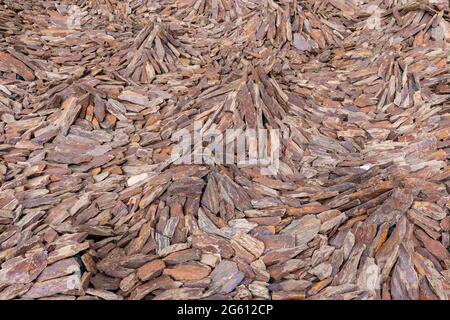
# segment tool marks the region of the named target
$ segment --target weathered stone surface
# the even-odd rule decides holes
[[[406,299],[448,300],[450,255],[450,157],[448,44],[450,25],[447,0],[408,1],[292,0],[60,1],[2,0],[0,8],[0,288],[0,299],[79,300],[162,299],[337,299],[341,300]]]
[[[190,261],[196,260],[200,260],[201,256],[200,250],[196,249],[188,249],[180,251],[179,251],[172,253],[162,259],[167,264],[178,264]]]
[[[322,280],[330,276],[332,272],[332,265],[324,262],[316,266],[308,272],[316,276],[320,280]]]
[[[203,289],[201,288],[178,288],[174,289],[169,289],[157,295],[154,299],[155,300],[195,300],[200,299],[203,295]]]
[[[49,280],[41,282],[34,283],[30,290],[22,297],[36,299],[36,298],[49,297],[58,294],[65,294],[71,292],[71,291],[80,289],[80,277],[77,275],[69,275],[71,276],[62,277]]]
[[[296,236],[296,245],[301,246],[306,244],[316,236],[320,230],[321,223],[319,219],[312,215],[307,215],[294,221],[284,229],[280,232],[283,234],[290,234]]]
[[[262,234],[255,237],[260,240],[264,243],[265,249],[266,252],[271,250],[284,249],[295,247],[295,236],[289,234],[285,234],[271,235]]]
[[[394,268],[391,279],[391,295],[393,300],[419,300],[419,279],[413,265],[413,258],[402,245],[399,251],[399,256],[395,267]]]
[[[90,243],[86,242],[85,243],[73,244],[65,246],[55,250],[50,253],[49,254],[47,259],[49,264],[53,263],[60,260],[73,256],[81,251],[85,250],[89,248],[89,244]]]
[[[307,40],[301,35],[297,33],[295,33],[293,43],[294,47],[301,51],[309,51],[313,48],[314,42],[309,40]]]
[[[104,300],[123,300],[123,297],[121,296],[106,290],[89,288],[86,290],[86,294],[87,294],[98,297]]]
[[[147,96],[141,95],[137,93],[130,90],[124,90],[118,97],[119,99],[130,102],[136,104],[144,106],[149,103],[149,100]]]
[[[447,216],[447,217],[441,220],[440,224],[441,228],[445,231],[450,231],[450,216]]]
[[[268,266],[274,264],[283,262],[289,260],[289,259],[294,257],[301,253],[303,251],[307,249],[308,248],[305,245],[301,246],[297,246],[292,248],[282,249],[273,250],[263,255],[262,258],[263,262]]]
[[[157,278],[156,278],[136,287],[130,295],[130,300],[140,300],[152,292],[159,289],[167,289],[171,288],[173,284],[173,280],[166,276],[161,276]]]
[[[226,260],[222,260],[217,266],[211,273],[212,281],[211,288],[217,288],[219,293],[225,294],[229,293],[235,289],[241,282],[244,278],[244,273],[238,270],[236,263],[231,261]]]
[[[417,230],[415,233],[416,237],[421,241],[427,250],[431,253],[437,258],[444,261],[448,259],[450,259],[450,254],[448,250],[438,241],[432,239],[428,236],[421,230]]]
[[[284,291],[273,291],[271,296],[272,300],[302,300],[306,297],[306,293],[303,291],[292,291],[288,292]]]
[[[233,244],[233,242],[235,242],[243,248],[249,252],[256,258],[258,258],[263,254],[265,247],[264,243],[253,237],[239,230],[235,233],[235,234],[231,240]]]
[[[283,262],[268,267],[268,271],[271,277],[272,278],[277,281],[281,280],[281,279],[290,274],[301,268],[308,266],[309,262],[308,260],[295,259],[291,259],[284,262]]]
[[[91,277],[90,277],[89,281],[93,286],[95,289],[104,290],[109,290],[111,291],[119,289],[120,285],[120,279],[118,278],[110,277],[105,275],[101,273],[99,273],[95,275]]]
[[[0,300],[10,300],[23,295],[31,288],[32,284],[28,283],[29,284],[14,284],[10,285],[4,289],[0,292]]]
[[[31,282],[38,277],[40,273],[44,270],[47,265],[47,254],[44,250],[43,252],[37,253],[27,258],[20,258],[15,261],[2,266],[2,268],[0,271],[0,285],[19,284],[26,284]]]
[[[176,280],[182,281],[193,280],[197,280],[202,279],[208,276],[211,271],[211,269],[207,266],[199,264],[194,264],[187,263],[185,264],[177,264],[176,266],[169,268],[164,269],[164,275],[168,275]]]
[[[152,279],[159,276],[163,271],[165,267],[165,264],[163,260],[157,259],[152,261],[151,261],[142,266],[138,269],[137,270],[137,275],[140,280],[145,281]]]
[[[70,259],[61,260],[49,266],[41,273],[37,279],[40,282],[60,277],[68,275],[75,273],[80,274],[80,266],[77,261],[73,258],[68,258]]]

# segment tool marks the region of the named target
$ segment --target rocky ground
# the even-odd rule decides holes
[[[448,1],[354,0],[131,0],[26,1],[0,0],[0,299],[443,299],[450,298],[450,112],[450,21]],[[178,130],[194,131],[194,123],[200,123],[203,130],[278,130],[280,134],[279,166],[276,172],[263,175],[262,166],[213,163],[177,164],[172,155]]]

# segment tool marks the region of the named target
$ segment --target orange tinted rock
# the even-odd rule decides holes
[[[168,276],[180,281],[197,280],[202,279],[206,277],[210,274],[211,270],[208,266],[197,264],[179,264],[174,267],[165,269],[163,273]]]

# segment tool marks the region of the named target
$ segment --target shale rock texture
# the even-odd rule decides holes
[[[346,299],[448,299],[450,295],[450,103],[450,21],[448,0],[128,0],[21,1],[0,0],[0,299]],[[179,163],[172,156],[178,131],[195,132],[195,123],[201,123],[202,130],[278,130],[280,142],[278,170],[263,175],[261,163],[243,165],[217,162]]]

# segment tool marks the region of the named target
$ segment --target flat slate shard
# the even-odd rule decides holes
[[[262,258],[263,262],[268,266],[273,264],[280,263],[284,262],[298,255],[307,249],[307,245],[303,245],[301,246],[297,246],[290,248],[284,248],[272,250],[263,255]]]
[[[375,1],[339,0],[205,0],[61,1],[1,0],[0,17],[0,300],[20,299],[65,300],[233,299],[446,300],[450,299],[450,137],[449,6],[447,0]]]
[[[3,71],[16,73],[17,74],[25,80],[30,81],[35,79],[35,75],[34,75],[32,70],[28,67],[21,61],[17,59],[10,54],[5,52],[0,52],[0,69]]]
[[[252,254],[255,258],[259,258],[262,254],[264,252],[265,246],[263,242],[242,231],[238,230],[232,238],[232,241],[234,241]]]
[[[65,294],[75,290],[76,291],[81,288],[80,277],[77,275],[72,275],[70,276],[62,277],[45,281],[40,282],[36,282],[30,289],[23,297],[26,298],[30,298],[34,299],[39,298],[52,296],[56,294]]]
[[[130,102],[136,104],[144,106],[148,104],[150,102],[149,101],[148,97],[145,96],[130,90],[124,90],[118,97],[119,99]]]
[[[165,265],[164,261],[158,259],[150,262],[142,266],[138,269],[137,270],[137,276],[138,276],[140,280],[145,281],[149,280],[158,276],[162,273],[165,267]]]
[[[319,219],[312,215],[306,215],[299,219],[292,222],[286,228],[281,231],[282,234],[290,234],[296,237],[296,245],[299,246],[307,244],[310,241],[317,235],[320,230],[321,223]]]
[[[31,287],[33,283],[28,283],[30,284],[14,284],[7,287],[3,289],[0,293],[0,300],[11,300],[17,297],[23,296]]]
[[[155,296],[154,300],[197,300],[203,297],[203,289],[201,288],[191,288],[185,287],[187,288],[177,288],[165,290],[165,291]]]
[[[78,243],[67,245],[55,250],[50,253],[49,254],[47,259],[49,263],[53,263],[62,259],[73,256],[81,251],[85,250],[89,248],[89,243],[87,242],[83,242],[85,243]]]
[[[0,284],[4,285],[17,284],[26,284],[30,283],[38,277],[40,273],[44,270],[47,265],[47,254],[44,250],[43,252],[36,253],[31,256],[27,258],[22,258],[18,257],[15,261],[8,263],[5,267],[5,262],[2,266],[2,268],[0,271]]]
[[[211,270],[208,266],[206,266],[199,264],[191,264],[188,263],[184,264],[178,264],[172,268],[168,268],[164,270],[164,274],[169,276],[179,281],[199,280],[204,278],[208,276]]]
[[[161,276],[159,277],[154,279],[136,287],[131,293],[129,299],[132,300],[140,300],[152,292],[159,289],[167,289],[171,288],[173,284],[173,280],[166,276]]]
[[[69,275],[73,273],[80,274],[80,266],[75,258],[68,258],[70,259],[61,260],[49,266],[41,273],[37,279],[37,281],[43,281],[48,280],[59,277]]]
[[[391,293],[392,299],[397,300],[419,300],[419,279],[417,274],[414,268],[413,262],[413,258],[406,250],[402,245],[399,251],[399,257],[396,265],[393,271],[391,281]]]
[[[310,51],[314,48],[317,48],[317,44],[314,41],[305,39],[305,37],[300,34],[296,33],[295,32],[293,39],[293,46],[300,51]]]
[[[211,287],[217,290],[218,293],[226,294],[232,292],[241,282],[244,278],[245,274],[239,270],[236,263],[231,261],[226,260],[222,260],[212,272],[211,274],[212,282]]]
[[[164,262],[167,264],[177,264],[187,262],[189,261],[200,260],[201,256],[201,254],[200,250],[196,249],[188,249],[179,251],[170,254],[163,258]]]

